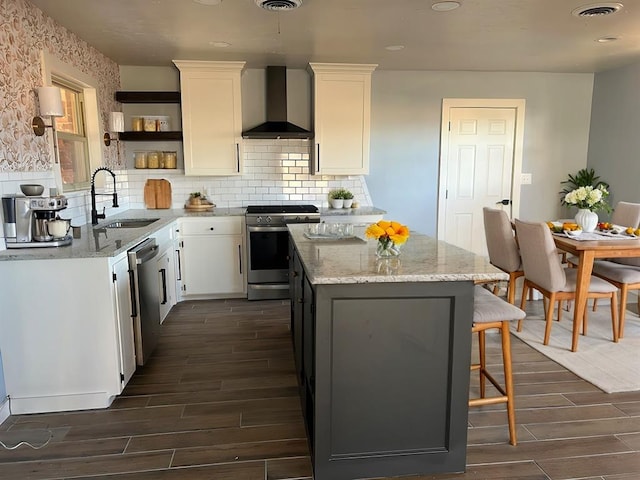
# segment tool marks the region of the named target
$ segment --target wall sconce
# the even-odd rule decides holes
[[[109,117],[109,131],[116,133],[124,132],[124,116],[122,112],[110,112]],[[109,132],[105,132],[104,137],[103,136],[105,146],[110,146],[111,141],[119,142],[118,137],[112,138]]]
[[[53,86],[37,87],[39,110],[41,116],[37,116],[32,119],[32,126],[35,136],[43,136],[45,132],[45,128],[51,128],[55,131],[54,121],[53,117],[60,117],[64,116],[64,109],[62,103],[61,91],[60,88]],[[45,125],[42,116],[46,116],[51,117],[51,125]]]

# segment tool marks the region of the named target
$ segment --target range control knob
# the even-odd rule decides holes
[[[260,216],[259,215],[256,219],[256,223],[262,223],[262,217]]]
[[[54,200],[50,200],[49,202],[49,206],[54,207],[56,206],[56,201]]]
[[[301,222],[301,218],[300,216],[296,216],[294,220],[294,222],[298,223]]]
[[[272,218],[269,216],[267,216],[266,219],[266,223],[270,223],[272,222]]]

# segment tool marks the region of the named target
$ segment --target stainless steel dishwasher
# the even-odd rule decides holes
[[[154,238],[149,238],[128,251],[128,255],[131,295],[131,306],[134,329],[136,359],[137,365],[144,365],[157,345],[160,334],[159,278],[157,264],[154,260],[158,253],[158,247]]]

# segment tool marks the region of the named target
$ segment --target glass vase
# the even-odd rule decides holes
[[[575,217],[575,222],[582,228],[583,232],[593,232],[597,226],[598,220],[598,215],[588,209],[579,209]]]
[[[385,258],[396,257],[400,255],[400,246],[395,244],[393,241],[387,238],[385,239],[382,238],[378,240],[376,251],[376,256],[379,258]]]

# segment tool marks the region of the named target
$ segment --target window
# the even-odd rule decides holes
[[[64,116],[56,118],[57,143],[61,178],[65,191],[74,191],[88,188],[90,181],[90,166],[86,131],[85,106],[82,87],[55,77],[51,79],[53,85],[60,87],[61,91],[64,110]]]

